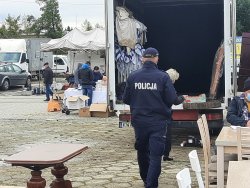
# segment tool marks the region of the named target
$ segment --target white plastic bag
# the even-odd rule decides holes
[[[137,39],[137,33],[135,20],[133,18],[129,18],[129,13],[122,7],[116,7],[116,29],[118,41],[120,46],[126,46],[134,50]]]

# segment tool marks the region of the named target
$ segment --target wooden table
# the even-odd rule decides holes
[[[71,182],[68,180],[64,180],[64,175],[68,174],[68,169],[63,163],[74,157],[78,155],[88,148],[88,147],[81,144],[41,144],[21,152],[13,155],[4,160],[6,162],[12,164],[12,166],[20,166],[31,169],[31,173],[32,177],[27,183],[27,188],[45,188],[46,184],[46,180],[41,177],[42,171],[40,170],[50,167],[54,168],[50,171],[56,178],[50,185],[51,188],[72,188]]]
[[[227,188],[249,188],[250,186],[250,161],[246,160],[247,161],[230,161],[229,164],[228,174],[227,183]]]
[[[233,154],[237,154],[237,133],[236,129],[232,129],[231,127],[223,127],[220,133],[215,142],[215,144],[217,147],[217,187],[220,188],[224,188],[224,154],[227,153]]]

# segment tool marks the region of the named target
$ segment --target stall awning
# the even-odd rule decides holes
[[[100,28],[95,28],[94,30],[83,32],[76,28],[61,38],[55,39],[50,40],[48,43],[45,43],[41,44],[41,50],[44,51],[51,51],[60,49],[69,50],[75,50],[79,51],[84,50],[92,50],[94,51],[101,50],[105,49],[105,41],[106,43],[105,36],[105,30]]]

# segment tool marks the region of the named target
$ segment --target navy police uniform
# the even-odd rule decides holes
[[[159,70],[157,66],[154,62],[149,61],[144,63],[142,68],[130,74],[128,78],[123,98],[124,103],[130,105],[130,107],[132,118],[131,122],[134,128],[136,141],[137,157],[140,171],[140,175],[145,184],[145,188],[153,188],[158,187],[158,180],[161,170],[161,158],[164,152],[166,135],[167,121],[171,121],[171,107],[177,98],[176,92],[171,80],[167,74]],[[153,57],[157,54],[158,57],[158,51],[153,48],[148,48],[144,53],[144,58],[147,53]]]

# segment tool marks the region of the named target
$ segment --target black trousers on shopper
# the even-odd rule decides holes
[[[167,125],[167,130],[165,143],[165,147],[164,156],[167,156],[168,157],[170,153],[171,149],[172,141],[171,143],[172,135],[172,125],[170,124]]]

